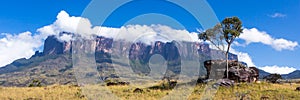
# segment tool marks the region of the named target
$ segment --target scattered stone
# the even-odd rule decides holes
[[[23,99],[26,100],[43,100],[39,98],[26,98],[28,99]]]
[[[132,92],[137,93],[143,93],[144,92],[143,89],[137,88]]]
[[[262,100],[269,100],[269,97],[265,96],[263,96],[259,99]]]
[[[131,84],[128,82],[109,82],[105,85],[110,86],[114,86],[121,85],[122,86]]]
[[[117,83],[113,82],[109,82],[108,81],[107,86],[114,86],[119,85]]]
[[[214,85],[222,86],[229,87],[234,86],[234,81],[229,79],[221,79],[217,81]]]
[[[300,87],[298,87],[297,86],[296,91],[300,91]]]
[[[171,81],[170,83],[169,81],[169,86],[170,88],[174,88],[176,86],[177,82],[178,81]]]

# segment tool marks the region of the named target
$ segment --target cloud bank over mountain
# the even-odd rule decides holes
[[[60,32],[69,32],[74,33],[88,39],[95,35],[100,36],[117,39],[130,41],[135,42],[143,42],[149,44],[154,43],[154,41],[161,41],[165,42],[174,40],[178,41],[182,41],[199,42],[198,37],[199,33],[195,32],[189,32],[186,30],[180,30],[174,29],[170,27],[162,25],[132,25],[124,26],[120,28],[115,28],[100,26],[93,26],[89,20],[85,18],[80,17],[70,16],[66,11],[62,11],[58,13],[56,21],[49,25],[44,26],[38,29],[37,28],[37,33],[26,32],[12,35],[10,34],[2,34],[3,38],[0,38],[0,66],[4,66],[19,58],[27,58],[31,57],[34,53],[34,51],[39,50],[43,46],[43,42],[47,36],[51,35],[55,35],[62,41],[69,41],[75,39],[70,35],[66,34],[62,35],[59,35]],[[294,50],[295,47],[298,46],[298,43],[289,40],[272,38],[271,36],[265,32],[253,28],[251,29],[244,29],[244,33],[242,33],[239,39],[246,40],[246,43],[242,45],[248,45],[252,43],[260,43],[268,45],[278,51],[285,50]],[[239,52],[233,49],[230,51],[237,54],[240,60],[246,62],[250,66],[255,66],[255,65],[248,53]]]
[[[104,36],[110,38],[126,40],[130,41],[135,40],[139,38],[146,38],[144,39],[138,39],[142,42],[147,42],[145,43],[154,42],[149,40],[171,41],[173,40],[182,41],[198,41],[197,34],[199,33],[191,32],[191,33],[185,30],[179,30],[173,29],[170,27],[162,25],[149,25],[151,26],[143,25],[132,25],[124,26],[120,28],[113,28],[98,26],[92,26],[90,21],[88,19],[80,17],[71,16],[67,13],[65,11],[61,11],[57,16],[57,19],[53,24],[45,26],[37,30],[40,33],[52,35],[58,35],[59,33],[64,31],[73,33],[78,34],[86,38],[90,38],[94,35],[100,36]],[[63,40],[68,41],[70,40],[69,36],[59,36],[59,39]]]
[[[3,34],[3,38],[1,38],[0,43],[0,54],[2,54],[1,59],[0,66],[4,66],[19,58],[28,58],[32,56],[36,50],[40,49],[43,45],[43,42],[47,36],[52,35],[56,35],[60,41],[66,41],[75,40],[71,35],[65,34],[61,35],[58,33],[65,32],[69,32],[74,33],[90,40],[94,35],[117,39],[135,42],[143,42],[149,44],[156,42],[154,41],[159,41],[168,42],[173,40],[180,41],[190,41],[192,42],[199,41],[197,35],[199,33],[193,32],[189,32],[186,30],[177,30],[167,26],[161,25],[149,25],[151,26],[143,25],[132,25],[124,26],[120,28],[114,28],[98,26],[92,26],[90,21],[88,19],[80,17],[70,16],[66,11],[60,11],[57,16],[57,20],[53,23],[49,25],[41,27],[42,28],[37,29],[37,33],[33,34],[30,32],[26,32],[13,35],[7,34]]]

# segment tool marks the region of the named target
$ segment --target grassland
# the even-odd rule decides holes
[[[220,87],[214,97],[214,100],[239,100],[242,98],[245,100],[259,100],[263,98],[266,100],[299,100],[300,96],[300,92],[296,91],[295,92],[295,88],[300,86],[300,84],[294,84],[296,83],[288,84],[289,83],[281,84],[276,84],[266,83],[262,83],[244,84],[235,85],[234,87]],[[76,86],[68,85],[51,85],[53,86],[39,87],[0,87],[0,100],[86,100],[88,96],[84,96],[83,94],[82,88]],[[92,93],[98,93],[102,91],[102,89],[106,89],[110,91],[117,97],[122,99],[131,100],[135,99],[144,100],[151,100],[160,99],[169,94],[172,90],[151,89],[147,88],[143,88],[143,92],[133,92],[136,88],[128,86],[113,86],[107,87],[99,85],[88,86],[94,90],[90,90],[84,93],[94,94]],[[206,85],[202,84],[194,87],[193,93],[189,95],[188,100],[196,100],[200,99]],[[106,97],[99,97],[99,99],[108,99],[112,100],[113,99],[110,95]],[[95,94],[94,97],[98,97]]]

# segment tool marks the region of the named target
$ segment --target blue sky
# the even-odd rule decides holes
[[[226,17],[237,16],[243,21],[244,28],[250,29],[255,28],[261,33],[265,32],[267,34],[273,39],[270,40],[282,39],[280,38],[296,43],[294,42],[300,43],[298,37],[300,37],[300,28],[298,28],[300,20],[300,1],[298,0],[256,0],[248,0],[244,1],[236,0],[228,0],[224,1],[216,0],[208,0],[208,2],[214,11],[220,21]],[[36,30],[46,25],[52,24],[56,19],[57,15],[62,9],[72,16],[80,16],[91,0],[14,0],[6,0],[0,2],[0,33],[17,34],[28,31],[37,34]],[[251,57],[253,62],[256,66],[263,67],[267,66],[292,67],[300,69],[300,62],[299,64],[300,53],[299,46],[293,47],[293,50],[289,49],[276,50],[273,44],[251,41],[251,43],[245,46],[234,46],[233,48],[237,51],[246,53]],[[148,1],[137,3],[136,7],[130,7],[121,12],[125,15],[121,17],[119,16],[113,17],[111,21],[104,26],[118,27],[121,24],[120,21],[114,19],[120,19],[130,15],[134,15],[134,13],[146,11],[156,7],[149,6],[149,4],[157,6],[164,5],[164,2],[153,0],[148,0]],[[185,28],[191,31],[195,31],[196,29],[202,27],[193,23],[191,19],[187,16],[182,16],[183,11],[171,8],[170,11],[165,11],[158,9],[152,13],[162,12],[182,19],[181,23],[191,23]],[[168,23],[171,21],[161,20],[156,22],[156,20],[151,20],[143,22],[146,24],[160,24]],[[238,39],[237,41],[242,44],[246,42],[247,36],[242,39]],[[143,10],[136,10],[139,8],[143,8]],[[3,38],[4,36],[0,34],[0,38]],[[92,21],[92,25],[97,23]],[[174,27],[178,27],[175,24]]]

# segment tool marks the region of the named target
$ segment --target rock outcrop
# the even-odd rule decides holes
[[[228,79],[233,80],[237,82],[254,82],[258,80],[259,76],[259,71],[257,68],[253,67],[247,67],[244,63],[233,60],[229,60],[228,65]],[[209,61],[205,61],[204,64],[207,72],[206,79],[220,79],[227,78],[226,64],[226,60],[207,60]]]

